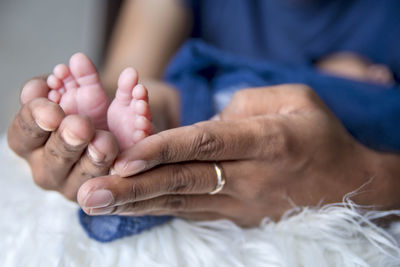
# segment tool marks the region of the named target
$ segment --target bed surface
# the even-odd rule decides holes
[[[243,230],[228,221],[206,222],[193,222],[177,219],[139,235],[104,244],[88,238],[79,224],[76,204],[66,201],[57,193],[43,191],[33,184],[27,165],[10,151],[3,136],[0,140],[1,170],[0,183],[0,206],[2,213],[0,224],[0,266],[4,267],[27,266],[207,266],[386,266],[400,266],[400,249],[398,245],[400,234],[400,224],[394,223],[390,229],[379,228],[370,223],[367,217],[384,215],[379,212],[363,216],[356,213],[351,206],[333,205],[324,207],[319,210],[306,209],[294,216],[289,217],[277,223],[266,220],[257,228]]]

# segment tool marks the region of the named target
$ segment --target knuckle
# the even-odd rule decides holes
[[[191,152],[192,150],[194,154],[192,159],[201,160],[205,160],[218,157],[224,148],[224,143],[222,138],[215,134],[201,127],[197,124],[193,125],[193,126],[198,128],[198,134],[196,134],[192,141],[192,147]]]
[[[147,187],[140,183],[133,183],[132,187],[131,185],[131,190],[130,195],[132,200],[134,201],[141,198],[141,197],[145,196],[148,191]]]
[[[49,146],[45,146],[45,154],[48,156],[49,160],[48,160],[52,165],[56,164],[58,166],[69,165],[73,163],[75,163],[76,159],[74,156],[76,150],[69,146],[63,143],[61,150],[59,147]],[[51,168],[51,166],[48,167]]]
[[[286,158],[292,149],[291,139],[288,130],[280,123],[275,123],[273,127],[271,127],[271,124],[266,124],[260,123],[260,131],[259,142],[255,142],[262,145],[258,146],[259,153],[258,154],[265,158],[269,161],[278,161]]]
[[[159,158],[159,162],[170,162],[176,155],[175,149],[171,148],[170,142],[168,142],[168,139],[165,132],[160,132],[162,133],[157,134],[158,138],[159,138],[163,139],[158,143],[162,144],[160,148],[158,158]]]
[[[138,211],[141,210],[142,206],[141,202],[130,202],[130,203],[126,205],[116,206],[118,207],[116,211],[118,213],[127,212],[131,212],[133,213]]]
[[[169,210],[181,211],[186,209],[187,205],[187,198],[184,196],[174,195],[170,195],[166,197],[165,198],[164,207],[168,209]]]
[[[34,183],[41,188],[45,190],[54,190],[58,188],[59,186],[54,180],[45,175],[35,174],[33,176]]]
[[[21,115],[18,115],[16,118],[16,122],[18,126],[19,130],[20,129],[27,135],[31,138],[34,139],[41,139],[49,134],[48,133],[48,132],[43,131],[39,131],[39,130],[38,126],[31,121],[29,124]]]
[[[79,172],[78,172],[80,179],[87,180],[91,179],[104,174],[107,174],[107,168],[103,168],[97,165],[95,165],[95,168],[97,169],[94,170],[81,161],[79,165],[78,163]]]
[[[252,98],[254,90],[255,89],[243,89],[234,93],[233,97],[232,98],[232,105],[233,103],[235,109],[238,114],[246,114],[249,108],[249,103],[252,103]]]
[[[160,162],[169,162],[173,157],[173,150],[171,150],[169,145],[170,144],[167,143],[163,144],[160,150],[159,159],[160,157]]]
[[[195,185],[194,180],[195,182],[195,178],[190,168],[183,166],[185,165],[179,165],[175,164],[171,166],[171,177],[174,179],[169,179],[165,178],[166,180],[167,188],[167,192],[172,193],[181,193],[190,192],[194,189]]]
[[[297,85],[293,85],[296,90],[296,95],[300,98],[308,103],[310,102],[314,102],[317,97],[316,93],[312,90],[312,88],[306,85],[300,84],[295,84]]]

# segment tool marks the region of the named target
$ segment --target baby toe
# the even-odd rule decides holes
[[[133,134],[132,139],[134,143],[136,143],[146,138],[148,135],[145,131],[141,130],[136,130]]]
[[[80,86],[92,85],[93,84],[99,83],[99,79],[97,71],[93,63],[92,62],[85,54],[81,53],[75,53],[70,59],[70,69],[72,74]]]
[[[130,104],[132,100],[132,91],[135,86],[136,86],[138,79],[137,71],[132,68],[126,68],[120,75],[118,81],[118,88],[116,94],[116,99],[120,104],[125,106],[130,105]]]
[[[48,95],[48,99],[58,104],[59,103],[61,98],[61,94],[58,91],[54,90],[50,90],[49,94]]]
[[[59,79],[53,74],[52,74],[48,76],[47,81],[48,86],[52,89],[56,90],[62,87],[62,81]]]
[[[141,100],[148,101],[148,93],[147,89],[141,84],[139,84],[135,86],[132,92],[132,97],[137,100]]]
[[[138,130],[142,130],[149,134],[151,134],[153,131],[153,126],[150,120],[143,116],[137,116],[137,118],[135,120],[135,124],[134,124],[136,129]]]
[[[147,102],[143,100],[139,100],[135,101],[132,101],[132,107],[137,115],[140,115],[145,117],[149,120],[151,120],[150,108],[148,102]]]
[[[59,64],[55,66],[53,70],[53,73],[58,79],[63,80],[67,78],[70,74],[70,71],[68,66],[64,64]]]

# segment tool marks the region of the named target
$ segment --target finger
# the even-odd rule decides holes
[[[89,118],[76,115],[69,115],[61,123],[57,131],[52,133],[45,146],[41,149],[34,151],[28,161],[30,161],[30,165],[36,167],[32,169],[35,182],[40,186],[46,189],[58,189],[62,186],[75,163],[79,160],[86,147],[94,135],[94,130]]]
[[[196,221],[209,221],[224,220],[228,219],[229,220],[234,220],[229,217],[230,216],[223,215],[219,213],[209,212],[180,212],[171,214],[172,215],[189,220]]]
[[[231,207],[237,204],[235,200],[228,196],[222,195],[167,195],[143,201],[132,202],[121,205],[110,206],[101,208],[92,208],[83,207],[83,210],[89,214],[93,215],[108,214],[123,214],[129,216],[141,216],[151,214],[173,214],[187,212],[214,212],[223,215],[227,215],[233,212]]]
[[[266,140],[273,142],[277,139],[278,130],[276,120],[262,120],[258,117],[234,121],[208,121],[189,126],[168,130],[148,137],[143,140],[121,154],[114,165],[115,172],[122,176],[129,176],[148,169],[160,164],[176,162],[199,160],[202,161],[213,161],[247,159],[256,158],[260,153],[260,144]]]
[[[174,164],[166,165],[138,175],[128,179],[117,176],[96,178],[86,182],[80,189],[78,195],[78,201],[82,206],[89,207],[101,207],[113,205],[121,205],[153,198],[164,195],[177,194],[206,194],[212,191],[216,188],[217,178],[213,163],[194,162],[183,164]],[[229,192],[228,187],[224,187],[220,193],[225,193]],[[104,200],[98,197],[104,195]],[[108,190],[107,196],[104,190]]]
[[[34,99],[42,97],[47,97],[48,93],[50,90],[48,86],[46,81],[47,77],[46,76],[48,75],[43,75],[43,76],[32,79],[27,82],[23,85],[20,97],[20,101],[22,105]]]
[[[60,106],[44,98],[37,98],[24,105],[14,119],[8,131],[8,141],[10,146],[15,152],[21,156],[26,157],[35,149],[42,146],[46,142],[51,131],[53,131],[57,129],[65,115]]]
[[[213,212],[172,212],[164,210],[155,210],[147,213],[142,216],[150,215],[151,216],[174,216],[182,218],[187,220],[200,221],[206,221],[225,220],[229,220],[233,221],[234,219],[229,216],[223,215],[219,213]],[[95,208],[87,210],[84,210],[85,213],[92,216],[101,215],[106,215],[115,214],[115,206],[110,208]],[[118,215],[123,216],[139,216],[133,214],[129,212],[125,213],[121,212],[123,213],[118,213]]]
[[[118,145],[113,135],[107,131],[97,130],[94,137],[88,146],[85,152],[82,156],[80,160],[76,163],[65,182],[61,191],[62,194],[68,199],[72,201],[76,201],[76,196],[79,188],[83,183],[92,178],[107,175],[109,174],[109,170],[118,154]]]
[[[233,96],[229,103],[219,114],[215,116],[221,120],[236,120],[256,116],[268,114],[288,114],[300,108],[305,109],[310,105],[309,99],[315,99],[316,95],[311,88],[302,84],[285,84],[283,85],[271,86],[247,89],[237,91]]]
[[[229,220],[233,221],[234,219],[229,216],[220,214],[221,213],[213,212],[172,212],[164,210],[155,210],[147,213],[144,215],[159,216],[174,216],[182,218],[187,220],[198,221],[206,221],[225,220]],[[100,209],[93,209],[92,213],[96,213],[94,214],[89,214],[88,212],[88,215],[100,215],[111,214],[109,213],[105,212]],[[118,215],[125,216],[136,216],[131,213],[127,212],[128,213],[118,213]]]

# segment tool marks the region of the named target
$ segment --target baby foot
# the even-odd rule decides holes
[[[132,68],[126,68],[121,74],[118,81],[118,87],[115,98],[112,102],[108,110],[108,126],[110,130],[116,137],[122,151],[123,150],[140,141],[151,134],[154,130],[151,120],[150,110],[148,102],[148,93],[146,88],[142,85],[138,83],[138,73]]]
[[[107,110],[109,106],[109,100],[100,82],[98,74],[94,65],[87,56],[82,53],[76,53],[70,58],[69,67],[64,64],[60,64],[55,67],[52,74],[48,77],[47,81],[48,85],[51,89],[48,95],[49,99],[59,104],[67,115],[72,114],[78,114],[85,115],[91,118],[96,129],[107,129]]]

